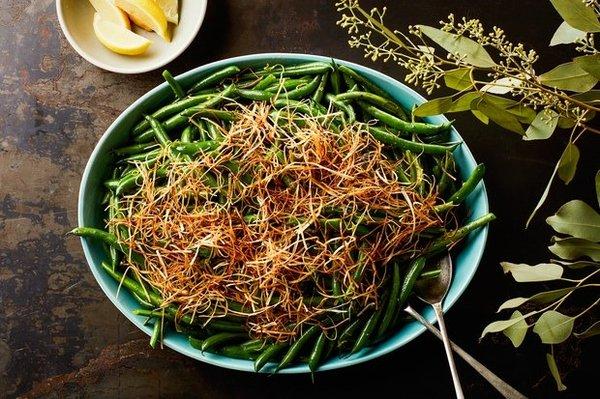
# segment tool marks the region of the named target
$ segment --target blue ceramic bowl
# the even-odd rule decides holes
[[[129,131],[144,113],[148,113],[161,104],[162,99],[170,97],[170,87],[163,83],[137,100],[120,115],[102,136],[95,148],[86,166],[80,187],[78,209],[78,222],[80,226],[103,227],[101,199],[103,195],[102,183],[110,161],[109,151],[126,143]],[[125,290],[117,291],[117,283],[101,269],[101,262],[107,258],[105,252],[99,243],[82,238],[84,253],[94,276],[105,293],[119,310],[140,329],[150,335],[151,328],[143,325],[144,318],[132,314],[132,310],[139,307],[135,299]],[[486,226],[467,237],[459,252],[454,254],[454,277],[444,305],[445,311],[454,304],[466,288],[475,273],[483,253],[488,231]],[[330,58],[312,55],[272,53],[250,55],[227,59],[202,66],[180,75],[178,79],[185,88],[209,74],[229,65],[246,66],[261,66],[268,63],[295,64],[316,61],[330,62]],[[420,335],[426,329],[414,321],[405,324],[386,340],[348,357],[331,359],[322,365],[320,370],[328,370],[349,366],[376,358],[401,347]],[[253,371],[252,362],[201,352],[191,347],[185,335],[169,330],[164,339],[165,345],[187,356],[212,364],[236,370]],[[385,90],[407,109],[425,101],[423,97],[401,83],[381,73],[366,67],[340,60],[334,60],[339,64],[351,67]],[[485,187],[482,182],[466,202],[469,220],[488,213],[488,201]],[[464,180],[477,165],[467,146],[463,144],[454,153],[461,176]],[[308,373],[307,365],[298,365],[280,371],[280,373]],[[435,319],[432,309],[426,309],[423,316],[431,322]],[[442,116],[428,118],[428,122],[439,123],[448,121]],[[460,135],[453,129],[452,141],[461,141]],[[274,368],[267,366],[262,371],[271,373]]]

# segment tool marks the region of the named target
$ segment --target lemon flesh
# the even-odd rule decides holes
[[[168,42],[170,41],[170,37],[168,29],[168,24],[165,15],[159,6],[152,0],[115,0],[115,5],[127,13],[132,20],[139,26],[143,28],[149,28]]]
[[[129,19],[126,13],[124,12],[115,5],[113,0],[89,0],[92,5],[96,11],[98,13],[106,20],[114,23],[123,27],[124,28],[129,29],[131,28]]]
[[[164,13],[167,21],[177,25],[179,20],[178,8],[179,8],[178,0],[154,0],[155,2],[161,9]]]
[[[113,22],[106,20],[99,13],[95,13],[93,25],[95,34],[99,41],[106,47],[115,53],[127,55],[136,55],[144,53],[150,45],[151,41]]]

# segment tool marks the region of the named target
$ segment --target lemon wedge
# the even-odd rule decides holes
[[[115,0],[115,5],[127,13],[132,20],[139,26],[143,28],[148,28],[154,31],[166,41],[170,42],[170,37],[168,29],[168,23],[164,13],[158,5],[152,0]]]
[[[179,5],[178,4],[178,0],[154,0],[155,2],[161,9],[163,11],[168,22],[170,22],[176,25],[178,24],[179,17],[178,12]]]
[[[115,5],[113,0],[89,0],[92,5],[97,12],[101,15],[103,19],[114,23],[123,27],[124,28],[129,29],[131,28],[129,19],[126,13],[124,12]]]
[[[136,55],[144,53],[150,45],[151,41],[115,23],[105,19],[99,13],[95,13],[93,24],[95,35],[102,44],[110,50],[119,54],[130,55]]]

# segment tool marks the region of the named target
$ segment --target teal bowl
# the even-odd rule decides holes
[[[169,87],[164,82],[137,100],[120,115],[102,136],[90,157],[83,174],[79,195],[78,210],[78,222],[80,226],[103,227],[101,200],[103,195],[103,183],[111,160],[110,151],[126,142],[129,131],[143,115],[161,105],[163,100],[171,95]],[[118,291],[118,284],[101,269],[101,262],[107,258],[105,252],[99,243],[82,238],[81,242],[89,266],[100,287],[119,310],[140,329],[150,336],[151,328],[144,325],[144,317],[134,315],[132,311],[140,306],[125,289]],[[449,309],[463,293],[475,273],[484,251],[488,229],[485,227],[468,235],[459,251],[453,253],[454,277],[444,304],[444,310]],[[230,65],[251,66],[278,63],[286,65],[315,61],[330,62],[331,58],[313,55],[274,53],[241,56],[207,64],[180,75],[178,79],[185,88],[209,74]],[[330,370],[349,366],[376,358],[399,348],[413,340],[426,329],[413,320],[403,325],[387,339],[348,357],[332,358],[322,365],[319,370]],[[215,365],[231,369],[254,372],[252,362],[208,353],[202,353],[189,344],[186,335],[169,330],[164,337],[165,345],[187,356]],[[400,82],[367,67],[336,59],[336,63],[351,67],[385,90],[407,109],[426,101],[423,97]],[[467,200],[466,205],[469,221],[488,213],[488,200],[484,184],[480,184]],[[467,145],[462,144],[454,153],[461,176],[465,180],[477,164]],[[279,371],[279,373],[309,373],[307,365],[298,365]],[[429,321],[434,321],[435,317],[432,309],[426,309],[422,315]],[[448,121],[443,115],[428,118],[428,122],[439,123]],[[452,129],[452,141],[462,141],[460,134]],[[263,372],[274,372],[271,365],[264,368]]]

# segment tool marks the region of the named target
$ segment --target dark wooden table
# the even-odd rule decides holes
[[[162,81],[159,71],[137,76],[125,76],[102,71],[83,60],[72,50],[59,29],[53,1],[4,0],[0,10],[0,397],[116,397],[291,398],[372,397],[395,391],[394,397],[452,398],[453,391],[441,344],[427,334],[388,356],[351,368],[316,375],[314,384],[308,376],[263,376],[222,369],[188,359],[168,349],[150,351],[145,337],[115,309],[96,284],[83,257],[79,241],[63,234],[76,224],[77,194],[82,170],[98,138],[124,107]],[[527,142],[494,126],[485,127],[467,116],[458,116],[456,124],[477,158],[489,168],[486,179],[493,211],[500,217],[491,228],[486,254],[470,287],[447,316],[448,327],[454,340],[524,393],[532,397],[584,397],[598,371],[598,359],[589,355],[593,344],[570,344],[557,355],[570,390],[559,396],[545,366],[545,350],[533,337],[516,351],[502,335],[477,342],[483,326],[493,319],[498,303],[522,292],[502,274],[499,261],[539,262],[549,257],[545,246],[551,234],[540,216],[528,231],[523,228],[526,217],[535,204],[560,153],[564,137],[557,137],[545,142]],[[366,64],[401,80],[404,71],[392,64],[372,64],[346,45],[346,35],[335,23],[338,15],[330,1],[212,0],[200,35],[184,54],[168,66],[176,74],[208,62],[242,54],[279,51],[321,54]],[[547,49],[549,39],[561,20],[548,3],[540,0],[405,1],[388,1],[389,22],[403,29],[414,23],[434,24],[452,11],[458,16],[480,17],[486,25],[500,24],[511,37],[539,50],[543,57],[538,66],[544,69],[568,56],[564,51]],[[541,214],[548,214],[569,198],[592,199],[592,176],[598,166],[598,138],[584,138],[580,172],[568,188],[558,184]],[[496,397],[495,391],[461,361],[457,361],[467,398]]]

